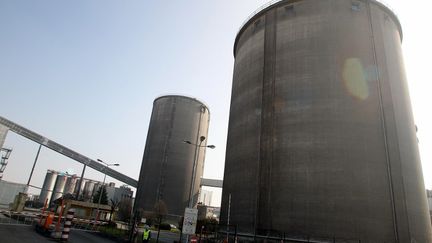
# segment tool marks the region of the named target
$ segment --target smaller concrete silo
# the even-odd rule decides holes
[[[51,170],[47,170],[46,176],[42,187],[39,199],[40,202],[44,204],[47,199],[47,204],[49,204],[51,199],[52,193],[54,188],[58,173],[55,171]]]
[[[68,178],[67,175],[61,174],[60,173],[57,177],[54,188],[53,193],[51,198],[51,202],[57,200],[57,199],[62,197],[65,187],[67,179]]]
[[[69,194],[73,194],[74,192],[75,186],[76,188],[77,179],[76,175],[72,175],[67,178],[66,184],[64,190],[64,195]]]
[[[82,178],[78,178],[75,186],[74,193],[76,198],[79,199],[83,197],[82,195],[83,195],[85,185],[87,180],[83,178],[82,183],[80,183],[81,179]],[[78,195],[79,194],[81,195]]]
[[[95,196],[100,189],[102,185],[102,183],[100,182],[96,182],[93,189],[92,196],[93,197]]]
[[[85,200],[90,200],[92,198],[94,186],[95,186],[95,182],[90,180],[86,181],[83,192],[83,194],[82,198]]]

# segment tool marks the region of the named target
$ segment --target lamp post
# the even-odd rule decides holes
[[[207,138],[204,136],[200,136],[200,141],[198,145],[187,140],[182,141],[187,144],[189,144],[195,146],[195,150],[194,157],[192,172],[192,180],[191,180],[189,196],[188,203],[188,207],[191,208],[193,207],[193,193],[196,176],[196,167],[199,154],[199,149],[203,147],[214,149],[216,147],[213,145],[202,145],[202,142]]]
[[[106,166],[102,169],[104,172],[104,177],[103,182],[100,188],[100,192],[98,202],[96,218],[95,224],[97,222],[99,215],[100,211],[101,197],[102,199],[103,187],[105,186],[106,174],[106,168],[108,168],[110,166],[119,166],[119,164],[118,163],[110,164],[106,163],[103,161],[99,159],[97,159],[97,161],[104,164]]]
[[[188,201],[188,207],[191,208],[193,207],[193,195],[194,187],[196,176],[196,167],[199,154],[199,149],[203,147],[207,147],[208,148],[213,149],[217,146],[213,145],[202,145],[203,141],[207,138],[204,136],[200,136],[199,141],[200,139],[199,144],[192,143],[192,142],[188,140],[184,140],[183,142],[187,144],[195,146],[194,158],[192,172],[192,178],[190,186],[190,189]],[[189,239],[189,235],[187,235],[186,240],[187,243]]]

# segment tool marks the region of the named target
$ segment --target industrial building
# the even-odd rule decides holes
[[[9,208],[10,204],[14,202],[16,196],[20,193],[26,193],[28,188],[26,184],[23,184],[5,181],[6,180],[0,180],[0,208]]]
[[[44,203],[47,201],[47,205],[61,197],[67,194],[70,194],[82,201],[91,201],[96,194],[99,189],[102,185],[102,182],[91,180],[84,178],[82,183],[78,182],[82,180],[75,175],[71,175],[59,172],[52,170],[47,170],[47,172],[41,191],[39,198],[39,202]],[[125,186],[121,186],[118,188],[116,188],[114,183],[110,183],[106,184],[106,188],[108,201],[112,200],[117,201],[126,198],[132,198],[133,192],[129,187]],[[79,189],[81,185],[81,189]]]
[[[184,96],[176,95],[170,95],[157,98],[154,103],[142,162],[134,209],[145,212],[153,212],[156,203],[162,201],[166,206],[168,214],[182,216],[186,207],[188,207],[190,197],[192,197],[192,206],[197,205],[201,179],[203,172],[205,152],[210,115],[209,110],[205,104],[196,99]],[[193,190],[191,194],[191,186],[193,183]],[[183,142],[189,140],[189,144]],[[200,139],[202,136],[204,140]]]
[[[199,220],[210,219],[208,218],[219,220],[220,214],[220,207],[213,207],[211,206],[198,204],[197,208],[198,210],[198,220]]]
[[[201,190],[200,194],[200,198],[199,202],[203,205],[211,206],[209,205],[211,205],[213,192],[211,191],[205,190]]]
[[[131,200],[133,197],[133,192],[129,187],[125,186],[115,187],[114,184],[110,184],[107,188],[106,186],[107,196],[109,200],[113,200],[115,202],[120,202],[126,200]]]
[[[401,52],[402,30],[398,18],[388,7],[375,0],[283,0],[273,2],[259,10],[242,26],[235,39],[234,50],[235,59],[222,200],[221,223],[236,225],[239,233],[249,235],[284,237],[296,239],[321,239],[360,242],[432,242],[431,227],[413,119]]]

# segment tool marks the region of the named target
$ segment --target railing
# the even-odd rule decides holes
[[[249,20],[253,18],[256,14],[270,6],[282,1],[285,1],[283,0],[272,0],[262,5],[248,16],[244,22],[241,25],[237,33],[238,34],[241,30],[247,23]]]
[[[241,25],[237,33],[237,34],[240,32],[250,19],[252,19],[256,14],[269,7],[280,2],[285,1],[283,0],[272,0],[262,5],[247,17],[246,19]],[[388,4],[385,0],[371,0],[382,4],[383,5],[392,11],[394,15],[395,15],[397,19],[398,17],[395,11],[391,6],[392,5]]]
[[[362,241],[359,239],[350,239],[338,237],[337,236],[331,237],[322,237],[303,235],[297,235],[289,234],[281,232],[269,230],[258,230],[257,228],[256,234],[239,233],[237,227],[234,225],[228,225],[206,224],[200,227],[197,227],[197,232],[196,234],[197,242],[202,243],[208,243],[229,242],[227,243],[236,242],[262,242],[262,241],[270,243],[272,242],[277,243],[283,242],[312,243],[359,243]]]
[[[38,216],[39,215],[34,214],[30,214],[14,212],[10,211],[2,211],[0,217],[0,225],[15,225],[30,226],[37,222]]]

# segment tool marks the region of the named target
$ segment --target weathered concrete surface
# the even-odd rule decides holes
[[[399,22],[391,11],[375,1],[324,0],[285,0],[257,13],[239,32],[234,48],[235,62],[224,180],[221,219],[226,224],[228,215],[228,198],[231,193],[230,224],[238,225],[240,233],[277,234],[282,232],[291,235],[358,240],[365,242],[432,242],[424,185],[413,120],[401,52],[402,35]]]
[[[135,209],[140,209],[148,212],[154,210],[155,203],[161,200],[165,202],[169,214],[182,216],[188,204],[195,152],[196,147],[189,144],[183,143],[184,139],[196,144],[200,143],[199,136],[207,136],[210,116],[208,108],[201,102],[192,98],[183,96],[171,95],[157,98],[154,102],[140,174],[135,203]],[[196,167],[196,178],[194,183],[193,200],[193,204],[197,204],[200,183],[203,172],[205,152],[205,147],[202,147],[196,151],[199,152]],[[206,145],[207,139],[203,141],[202,146]]]

